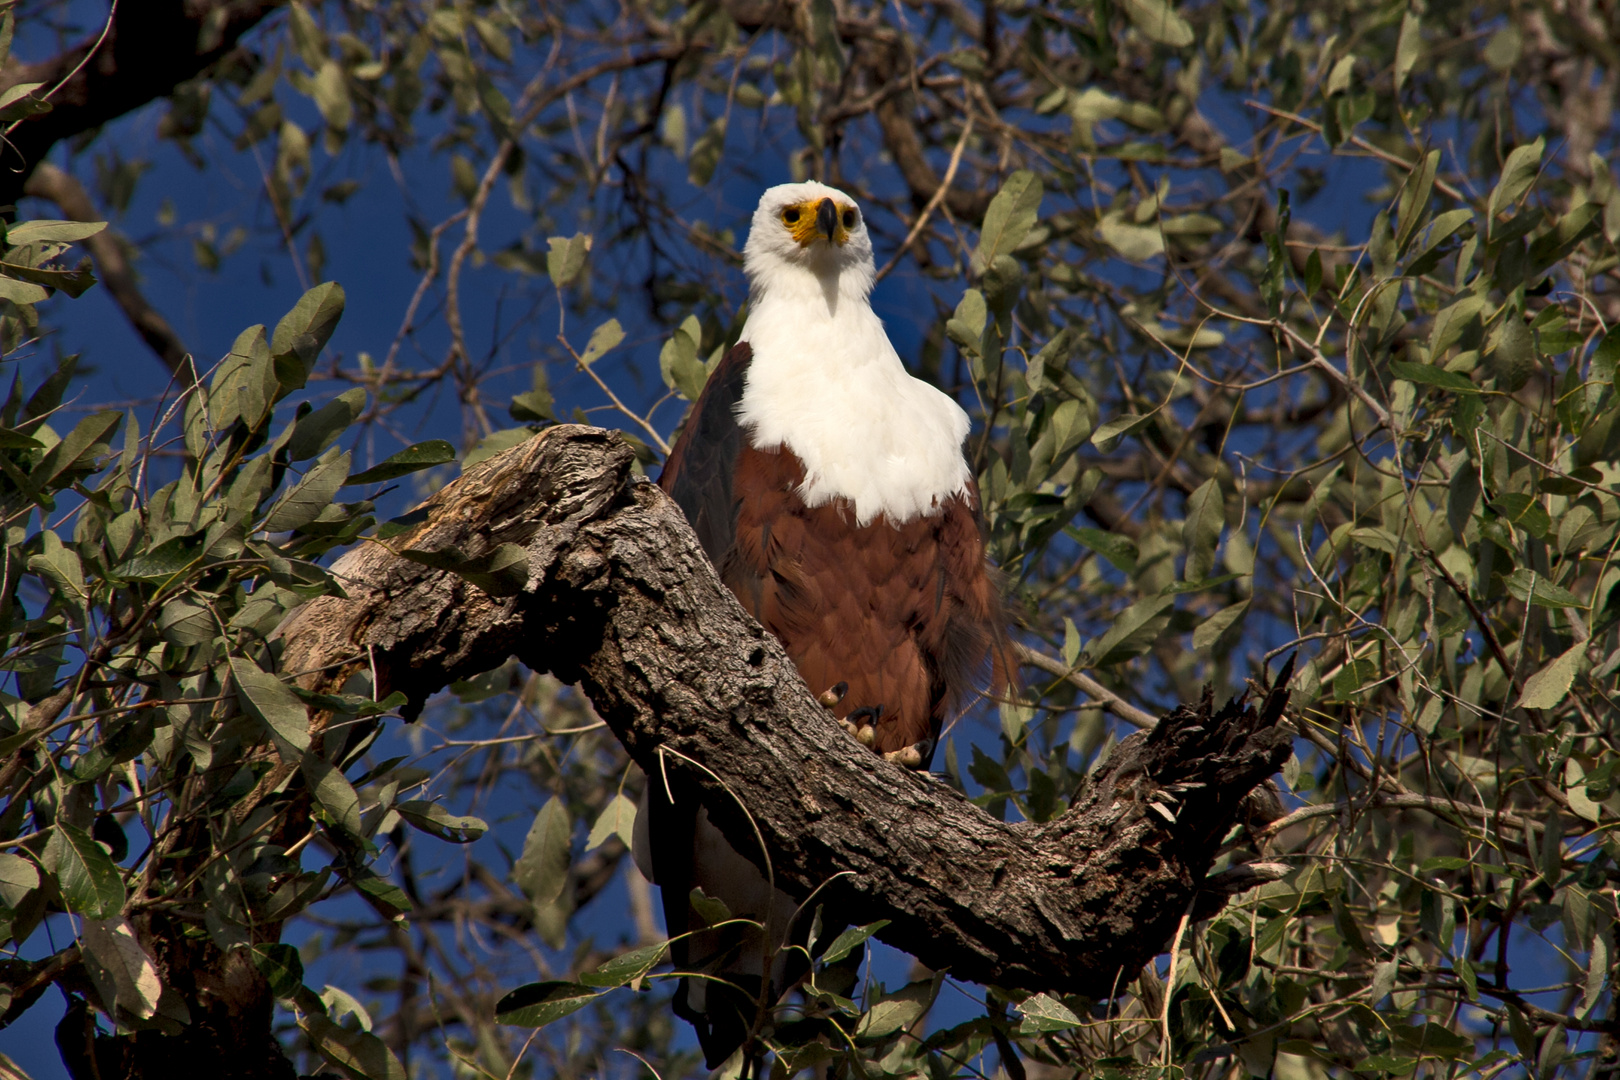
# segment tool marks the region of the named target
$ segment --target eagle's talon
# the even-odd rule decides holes
[[[848,692],[848,682],[841,681],[819,694],[818,701],[824,708],[834,708],[841,702]]]
[[[931,740],[924,740],[915,744],[883,754],[884,759],[908,769],[918,770],[923,768],[926,757],[926,752],[932,749]]]
[[[862,745],[870,748],[874,745],[876,737],[875,725],[882,719],[885,706],[881,705],[864,707],[851,711],[844,722],[847,728],[853,726],[853,733],[857,741]]]

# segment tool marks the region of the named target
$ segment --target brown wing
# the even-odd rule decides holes
[[[658,484],[680,505],[706,553],[718,568],[733,547],[736,513],[732,484],[737,458],[745,441],[735,415],[752,358],[751,346],[746,341],[731,348],[710,376],[662,470]]]
[[[1004,639],[997,590],[985,563],[975,489],[947,501],[936,513],[895,526],[882,516],[861,528],[846,504],[837,501],[809,508],[797,493],[805,475],[801,461],[787,449],[759,451],[743,443],[732,482],[737,514],[733,550],[720,566],[721,577],[762,624],[778,636],[815,694],[846,681],[850,690],[835,711],[842,717],[857,709],[883,706],[875,748],[885,752],[936,738],[946,715],[962,704],[992,648]]]

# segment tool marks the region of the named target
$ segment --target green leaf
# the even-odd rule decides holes
[[[1491,508],[1505,520],[1534,537],[1540,538],[1546,536],[1551,526],[1551,517],[1536,496],[1525,493],[1508,493],[1492,501]]]
[[[864,926],[845,929],[832,943],[820,958],[822,965],[830,965],[838,963],[876,934],[889,925],[890,920],[880,920]]]
[[[943,977],[942,973],[931,980],[912,983],[872,1005],[861,1018],[856,1028],[855,1038],[859,1040],[876,1040],[889,1036],[915,1022],[927,1012],[933,1001]]]
[[[1249,607],[1249,600],[1244,600],[1222,609],[1203,621],[1193,630],[1192,643],[1195,649],[1210,648],[1235,625],[1239,624]]]
[[[1518,599],[1549,608],[1583,608],[1587,606],[1581,598],[1568,590],[1546,580],[1528,568],[1522,568],[1513,572],[1506,581],[1510,593]]]
[[[66,268],[49,265],[32,267],[0,260],[0,275],[46,288],[59,290],[74,298],[83,295],[95,282],[94,274],[87,268]]]
[[[295,530],[311,523],[331,504],[334,495],[348,477],[352,455],[347,451],[334,457],[329,457],[309,470],[301,480],[284,494],[271,509],[260,527],[263,531],[272,533]]]
[[[451,815],[440,803],[424,800],[411,800],[394,804],[394,808],[405,821],[417,828],[449,842],[461,844],[474,842],[488,830],[487,824],[477,817]]]
[[[358,796],[340,769],[314,752],[306,752],[299,761],[300,769],[318,805],[327,815],[332,823],[355,837],[363,835],[363,828]]]
[[[1171,593],[1147,598],[1131,605],[1115,619],[1109,630],[1090,647],[1095,667],[1104,667],[1123,662],[1145,652],[1167,627],[1176,596]]]
[[[1499,181],[1488,198],[1487,227],[1494,236],[1496,230],[1496,216],[1513,205],[1528,191],[1539,170],[1541,158],[1545,145],[1545,137],[1539,136],[1531,143],[1517,148],[1509,154]]]
[[[17,908],[31,891],[40,885],[40,877],[34,863],[27,859],[8,853],[0,853],[0,903],[9,908]]]
[[[120,914],[126,898],[125,887],[119,870],[107,853],[89,834],[70,824],[59,820],[52,829],[44,854],[45,864],[55,871],[60,892],[67,909],[88,918],[101,919],[114,918]]]
[[[1175,48],[1183,48],[1192,44],[1194,40],[1194,32],[1189,23],[1179,15],[1167,0],[1123,0],[1122,6],[1133,25],[1151,40]]]
[[[189,596],[181,595],[164,606],[158,617],[159,632],[164,639],[172,644],[183,647],[198,645],[212,640],[221,630],[221,626],[210,609]]]
[[[201,546],[188,536],[179,536],[166,541],[154,548],[144,552],[139,552],[114,571],[114,576],[125,580],[136,581],[153,581],[166,583],[192,566],[201,554]]]
[[[315,361],[331,336],[343,314],[346,301],[344,290],[334,282],[327,282],[308,290],[276,326],[270,347],[282,396],[304,386]]]
[[[321,65],[311,83],[312,95],[326,125],[334,131],[345,131],[353,119],[353,107],[343,69],[335,59],[328,58]]]
[[[704,187],[713,176],[723,152],[727,127],[725,115],[714,118],[692,147],[688,159],[688,174],[690,182],[697,187]]]
[[[987,319],[987,306],[983,295],[978,289],[968,289],[964,293],[946,327],[947,336],[960,347],[974,356],[981,352],[983,334]]]
[[[1024,240],[1036,222],[1043,193],[1041,181],[1035,173],[1027,170],[1019,170],[1009,176],[987,208],[981,229],[980,240],[972,259],[972,273],[981,276],[997,257],[1012,254]]]
[[[567,881],[570,858],[572,827],[566,807],[560,797],[552,796],[537,814],[526,837],[522,853],[512,868],[511,878],[536,905],[551,903],[560,895]]]
[[[700,321],[694,316],[688,316],[661,349],[659,358],[660,370],[666,385],[689,401],[696,401],[706,383],[708,373],[707,366],[697,357],[702,335]]]
[[[1463,226],[1472,224],[1473,212],[1467,208],[1443,212],[1434,218],[1418,232],[1419,246],[1405,269],[1406,275],[1415,277],[1425,274],[1438,265],[1443,256],[1442,245]]]
[[[1431,150],[1417,166],[1410,172],[1404,185],[1398,205],[1398,229],[1396,235],[1397,249],[1403,254],[1420,226],[1428,217],[1427,212],[1440,157],[1440,150]]]
[[[561,289],[571,284],[583,268],[586,255],[591,247],[591,237],[584,233],[579,233],[570,238],[554,237],[548,239],[547,271],[555,287]]]
[[[344,486],[369,484],[391,480],[427,468],[452,462],[455,458],[454,448],[449,442],[441,439],[434,439],[408,446],[371,468],[349,477],[344,481]]]
[[[405,916],[414,909],[409,896],[392,881],[368,868],[363,868],[350,876],[350,881],[366,902],[383,917],[394,922],[402,922]]]
[[[309,1012],[300,1016],[298,1023],[309,1038],[312,1046],[328,1061],[350,1076],[371,1080],[408,1080],[408,1075],[399,1060],[379,1037],[366,1031],[342,1026],[319,1012]]]
[[[1587,642],[1582,640],[1558,656],[1526,680],[1518,703],[1522,708],[1552,709],[1561,703],[1567,695],[1586,651]]]
[[[1111,213],[1103,217],[1096,226],[1097,237],[1126,259],[1135,262],[1144,262],[1164,253],[1164,239],[1157,224],[1138,224],[1126,220],[1122,213]]]
[[[354,387],[298,421],[287,444],[289,458],[293,461],[307,460],[323,453],[362,412],[366,403],[366,391],[360,387]]]
[[[110,439],[114,430],[123,417],[123,413],[115,410],[107,410],[92,414],[79,422],[68,435],[50,449],[34,470],[34,481],[41,489],[46,489],[58,478],[71,471],[92,468],[98,445],[105,451],[105,440]]]
[[[1037,1035],[1072,1029],[1083,1025],[1083,1021],[1070,1009],[1061,1002],[1042,993],[1034,995],[1015,1007],[1017,1012],[1024,1017],[1018,1028],[1020,1035]]]
[[[1216,548],[1225,525],[1225,510],[1224,497],[1215,478],[1211,478],[1194,491],[1187,499],[1185,521],[1183,527],[1183,544],[1186,554],[1183,579],[1190,582],[1202,581],[1208,577],[1214,566]]]
[[[303,703],[291,689],[278,678],[261,670],[250,660],[240,657],[230,657],[229,664],[242,710],[263,724],[285,759],[294,760],[306,753],[310,746],[308,711]]]
[[[124,1010],[139,1019],[149,1018],[155,1013],[163,988],[155,964],[136,938],[133,926],[124,918],[85,918],[83,922],[80,938],[84,957],[94,979],[114,987],[115,1008]]]
[[[535,1028],[542,1027],[582,1008],[594,1001],[602,992],[578,983],[547,981],[528,984],[509,992],[496,1003],[496,1019],[498,1023]]]
[[[1135,543],[1125,536],[1088,527],[1073,529],[1073,535],[1081,544],[1102,556],[1117,569],[1129,575],[1137,570],[1139,553]]]
[[[34,283],[20,281],[4,273],[5,268],[10,264],[0,263],[0,298],[19,305],[37,304],[48,298],[49,292],[42,286]]]
[[[602,964],[593,972],[582,975],[579,979],[585,986],[607,988],[629,985],[639,991],[643,979],[663,958],[668,948],[668,942],[659,942],[623,954]]]
[[[628,849],[633,843],[633,833],[637,812],[637,804],[619,791],[610,801],[598,817],[590,832],[585,849],[591,851],[603,843],[611,836],[617,835]]]
[[[1398,93],[1420,56],[1423,46],[1421,27],[1421,18],[1416,12],[1407,11],[1403,16],[1397,41],[1394,71],[1394,84]]]
[[[266,980],[274,997],[283,1000],[293,999],[302,987],[304,973],[299,952],[295,947],[282,943],[259,943],[251,946],[251,955],[254,966]]]
[[[603,323],[594,330],[584,351],[580,356],[580,363],[584,366],[588,367],[607,352],[622,342],[625,334],[618,320],[614,318]]]
[[[6,232],[6,242],[13,247],[39,243],[70,243],[79,241],[102,232],[107,226],[107,222],[85,222],[41,219],[20,223],[9,228]]]
[[[1152,418],[1151,414],[1145,415],[1125,414],[1102,424],[1091,435],[1090,440],[1102,453],[1111,453],[1118,445],[1120,441],[1148,424]]]
[[[1478,394],[1482,392],[1465,375],[1433,365],[1391,360],[1390,367],[1391,373],[1397,378],[1415,383],[1432,386],[1468,394]]]
[[[1495,380],[1497,388],[1508,393],[1514,393],[1523,388],[1535,371],[1537,364],[1533,331],[1517,314],[1509,312],[1491,341],[1487,343],[1488,353],[1487,369]]]

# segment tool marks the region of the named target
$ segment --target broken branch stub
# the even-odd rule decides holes
[[[963,979],[1011,987],[1106,996],[1161,950],[1193,901],[1244,796],[1279,768],[1289,751],[1285,690],[1273,690],[1258,709],[1238,700],[1217,711],[1208,695],[1119,744],[1063,816],[1041,824],[996,821],[941,780],[887,763],[849,738],[815,700],[776,640],[745,614],[710,566],[678,507],[655,486],[631,475],[632,451],[608,431],[562,424],[476,467],[428,501],[426,521],[392,541],[352,551],[334,567],[350,598],[313,601],[287,621],[283,668],[327,687],[374,662],[381,695],[401,689],[417,702],[451,681],[497,666],[513,653],[527,665],[582,684],[600,715],[650,777],[665,769],[693,787],[732,844],[799,897],[827,883],[819,897],[852,922],[891,920],[881,939]],[[451,571],[423,565],[389,551],[450,552],[474,562],[506,543],[528,552],[528,583],[516,595],[492,598]]]

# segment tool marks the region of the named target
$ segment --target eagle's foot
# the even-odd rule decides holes
[[[885,707],[881,705],[853,710],[842,722],[844,727],[860,744],[869,748],[874,745],[876,736],[876,724],[881,718]]]
[[[818,701],[824,708],[832,709],[836,707],[848,693],[848,682],[841,681],[819,694]]]
[[[882,754],[884,759],[895,763],[905,768],[916,770],[923,769],[930,758],[934,747],[933,739],[925,739],[909,746]]]

